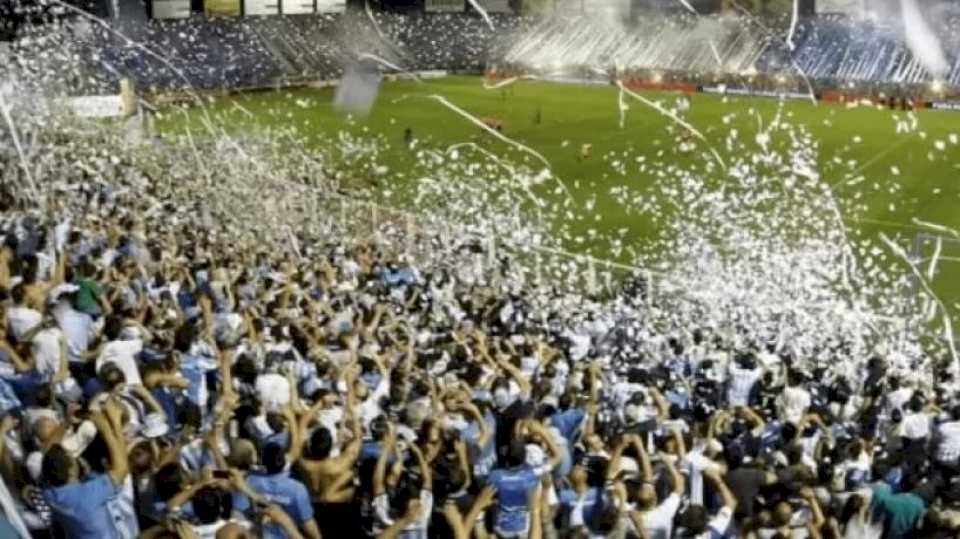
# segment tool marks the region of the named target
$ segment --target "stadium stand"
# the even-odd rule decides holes
[[[347,64],[361,54],[372,54],[408,70],[481,71],[492,64],[545,74],[558,70],[592,72],[618,66],[625,72],[667,72],[694,82],[720,77],[756,76],[796,78],[801,72],[820,90],[834,89],[851,82],[866,85],[923,85],[932,79],[906,45],[899,30],[835,16],[805,18],[797,27],[793,52],[758,21],[726,17],[651,16],[639,19],[635,27],[610,26],[602,22],[556,18],[538,22],[518,16],[494,15],[494,31],[479,17],[455,14],[410,14],[376,13],[374,22],[362,15],[283,16],[256,18],[196,18],[179,21],[118,21],[113,27],[122,37],[99,26],[85,25],[82,32],[65,25],[62,38],[51,46],[75,48],[77,61],[85,63],[85,75],[72,82],[76,94],[114,86],[121,77],[132,76],[142,89],[170,90],[188,87],[208,90],[265,87],[298,81],[337,79]],[[951,67],[943,82],[949,85],[960,85],[960,43],[956,35],[957,17],[946,17],[940,26]],[[167,63],[144,51],[144,47],[165,57]]]
[[[39,536],[80,538],[427,537],[620,537],[955,537],[960,524],[960,392],[955,371],[936,358],[850,351],[850,341],[819,342],[803,355],[775,336],[781,321],[726,320],[722,328],[701,326],[701,315],[649,300],[642,282],[601,299],[518,278],[510,256],[473,270],[493,249],[462,233],[385,226],[363,237],[308,203],[331,195],[279,177],[283,168],[235,153],[210,152],[206,178],[176,143],[133,151],[93,129],[75,132],[35,132],[34,157],[47,172],[38,185],[9,144],[0,145],[0,471],[5,476],[0,498],[9,520]],[[145,89],[237,89],[305,78],[336,78],[345,62],[363,53],[381,55],[415,69],[481,69],[492,53],[518,64],[529,59],[495,49],[500,39],[548,39],[563,30],[580,45],[558,51],[575,62],[702,73],[729,60],[733,69],[778,72],[792,60],[803,62],[821,80],[926,81],[887,30],[835,20],[807,21],[792,57],[771,38],[759,38],[720,21],[652,20],[643,23],[651,35],[603,35],[556,20],[528,32],[523,18],[500,18],[493,32],[475,17],[378,15],[376,25],[333,17],[124,22],[115,27],[125,38],[98,27],[68,27],[28,45],[73,52],[40,81],[58,78],[57,68],[81,59],[90,75],[60,82],[76,92],[131,76]],[[700,25],[717,23],[708,40],[698,39]],[[0,534],[17,533],[0,518]],[[418,257],[411,246],[429,245]]]

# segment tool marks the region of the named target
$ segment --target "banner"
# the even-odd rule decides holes
[[[489,13],[510,13],[513,11],[510,4],[510,0],[478,0],[478,3]]]
[[[125,112],[123,100],[120,95],[112,95],[108,96],[90,96],[66,98],[60,102],[78,116],[82,118],[97,118],[120,117],[124,116]]]
[[[240,0],[204,0],[204,11],[207,16],[239,16],[241,12]]]
[[[346,0],[316,0],[317,10],[318,13],[344,13],[346,10]]]
[[[176,19],[189,18],[191,13],[191,0],[153,0],[151,4],[151,16],[155,19]]]
[[[960,101],[942,101],[938,102],[934,102],[930,103],[930,108],[938,110],[956,111],[960,111]]]
[[[464,12],[466,3],[465,0],[425,0],[425,11],[429,13],[456,12]]]
[[[244,0],[244,16],[251,16],[280,15],[279,0]]]
[[[283,14],[311,14],[315,13],[314,0],[281,0],[281,9]]]
[[[712,94],[742,96],[759,97],[767,97],[783,99],[801,99],[806,100],[810,99],[810,95],[805,93],[793,92],[780,92],[774,91],[758,90],[747,88],[741,88],[721,86],[714,86],[710,87],[706,86],[702,88],[702,93]]]

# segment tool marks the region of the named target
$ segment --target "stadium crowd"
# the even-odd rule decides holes
[[[426,256],[408,256],[409,238],[361,239],[332,230],[295,235],[296,246],[253,239],[211,218],[180,178],[150,180],[114,164],[109,180],[75,166],[45,187],[42,206],[18,203],[27,189],[0,181],[0,473],[14,509],[36,538],[430,537],[845,538],[956,537],[960,526],[960,385],[950,369],[935,373],[936,386],[884,355],[852,357],[839,342],[822,363],[793,353],[790,343],[757,340],[751,328],[659,323],[669,317],[647,315],[661,306],[636,285],[599,300],[515,280],[508,258],[496,269],[477,270],[472,260],[487,247],[456,235],[426,235]],[[284,33],[285,18],[268,21],[189,21],[151,29],[148,41],[183,61],[177,74],[137,48],[97,44],[100,65],[137,73],[144,85],[242,86],[275,76],[336,69],[334,44],[303,54],[316,32],[303,22],[296,33]],[[418,67],[448,68],[488,50],[482,21],[443,16],[382,21],[386,31],[415,54]],[[18,165],[0,160],[0,174]]]
[[[848,358],[839,345],[831,365],[792,356],[788,343],[752,342],[748,328],[661,327],[644,315],[655,306],[633,287],[603,301],[513,284],[508,272],[470,272],[469,256],[484,248],[453,236],[454,248],[414,263],[401,247],[334,234],[300,237],[298,249],[247,240],[171,194],[181,183],[161,184],[118,170],[114,184],[82,175],[48,191],[43,211],[20,205],[5,186],[0,257],[0,471],[19,513],[36,537],[504,537],[758,537],[954,537],[960,527],[960,392],[948,370],[930,388],[883,357]],[[841,364],[857,360],[867,367],[847,377]]]
[[[582,70],[594,78],[615,64],[624,70],[647,74],[651,79],[672,75],[693,83],[720,82],[763,86],[762,80],[788,80],[806,93],[806,77],[818,91],[845,88],[852,82],[860,89],[929,91],[930,76],[910,51],[897,28],[826,15],[802,20],[796,28],[794,50],[757,32],[756,22],[745,19],[654,15],[640,18],[630,26],[614,26],[597,20],[556,17],[543,20],[513,15],[492,14],[493,29],[481,17],[461,14],[403,14],[379,13],[339,15],[199,18],[162,21],[119,21],[108,27],[92,24],[64,24],[58,40],[47,37],[50,49],[71,51],[63,71],[71,75],[57,82],[69,93],[79,95],[113,91],[121,78],[128,77],[153,94],[186,89],[231,90],[337,79],[345,67],[363,55],[374,55],[406,70],[481,71],[491,63],[523,67],[524,73],[555,75],[565,70]],[[948,52],[956,49],[960,16],[944,16],[936,29]],[[960,59],[950,53],[943,81],[948,87],[960,84]],[[25,27],[19,37],[21,45],[35,49],[41,40]]]

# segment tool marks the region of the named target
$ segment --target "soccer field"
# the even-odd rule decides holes
[[[444,149],[455,143],[481,140],[489,150],[514,160],[530,159],[507,145],[482,136],[476,125],[426,95],[439,94],[476,117],[495,118],[503,123],[503,134],[541,153],[550,162],[553,172],[569,186],[574,200],[588,208],[567,224],[570,237],[587,236],[588,231],[611,235],[625,232],[626,244],[641,244],[659,232],[660,221],[617,202],[610,189],[625,185],[637,193],[663,180],[636,166],[637,158],[692,166],[696,153],[679,151],[677,141],[680,131],[673,120],[632,98],[621,129],[617,87],[522,81],[502,89],[488,90],[477,77],[453,77],[422,82],[406,81],[385,83],[372,113],[366,118],[348,118],[333,111],[333,89],[304,89],[269,91],[217,99],[212,108],[229,128],[237,131],[296,126],[304,136],[333,135],[345,131],[359,137],[382,136],[391,147],[380,156],[393,172],[383,178],[379,188],[396,193],[393,200],[401,205],[408,176],[401,173],[415,165],[415,155],[404,147],[405,130],[410,129],[422,148]],[[931,231],[915,224],[914,218],[960,229],[958,174],[960,170],[960,113],[921,111],[910,117],[906,112],[797,101],[782,103],[776,99],[695,95],[685,119],[728,159],[722,143],[734,128],[745,141],[753,138],[780,113],[781,120],[808,127],[818,147],[819,171],[843,206],[866,205],[848,216],[847,227],[871,238],[882,232],[907,246],[919,233]],[[960,301],[960,244],[944,246],[934,288],[950,306]],[[615,259],[606,242],[570,240],[567,249]],[[162,133],[175,133],[185,124],[179,115],[168,115],[158,123]],[[645,97],[672,107],[677,95],[644,93]],[[631,165],[626,174],[618,173],[613,161]],[[538,189],[548,198],[556,184],[548,183]],[[583,144],[593,145],[588,160],[580,156]]]

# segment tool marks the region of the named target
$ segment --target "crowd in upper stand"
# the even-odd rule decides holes
[[[57,82],[72,94],[93,94],[115,91],[120,78],[130,77],[147,92],[193,89],[216,90],[283,85],[308,80],[331,80],[341,77],[345,66],[365,55],[374,55],[409,71],[425,70],[480,71],[494,63],[517,65],[538,74],[561,67],[606,71],[615,63],[622,69],[637,71],[654,70],[689,74],[692,80],[722,76],[738,81],[745,76],[800,78],[800,70],[819,89],[841,88],[852,82],[861,85],[925,85],[932,81],[920,63],[914,59],[898,28],[837,17],[806,18],[797,24],[793,49],[749,20],[640,16],[634,28],[614,26],[594,20],[583,23],[565,19],[543,22],[531,17],[494,14],[492,28],[479,16],[468,14],[396,14],[379,12],[366,14],[222,18],[205,18],[149,22],[121,21],[111,31],[91,22],[65,26],[62,34],[45,45],[64,57],[63,76]],[[960,36],[957,16],[945,16],[934,23],[951,68],[943,78],[947,84],[960,84],[960,58],[952,54]],[[551,43],[568,39],[583,41],[566,56],[542,61],[545,47],[536,46],[522,58],[513,57],[515,47],[539,33],[552,34]],[[572,57],[580,58],[598,39],[602,44],[586,65],[570,65]],[[24,46],[37,48],[40,40],[29,38]],[[21,37],[33,35],[24,28]]]

